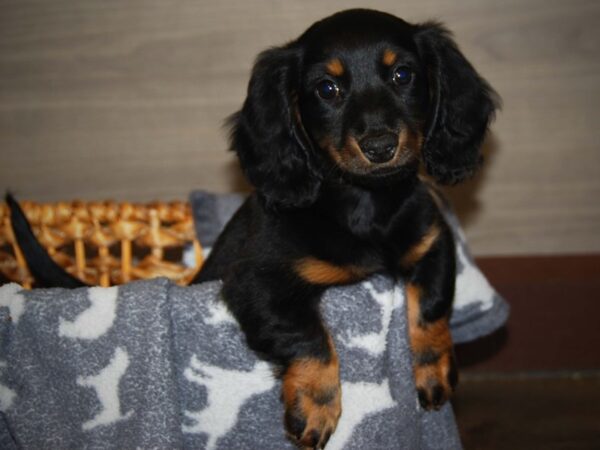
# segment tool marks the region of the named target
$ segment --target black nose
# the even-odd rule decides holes
[[[386,134],[363,138],[359,143],[361,149],[364,155],[373,163],[383,163],[392,159],[396,152],[398,141],[398,136],[395,134],[388,133]]]

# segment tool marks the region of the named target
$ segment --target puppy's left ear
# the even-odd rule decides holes
[[[499,104],[499,97],[486,81],[478,74],[453,41],[450,32],[438,23],[427,23],[416,27],[415,40],[421,59],[425,66],[429,80],[430,102],[428,118],[422,152],[426,170],[438,181],[445,184],[455,184],[471,176],[480,166],[482,159],[480,148],[488,127]]]

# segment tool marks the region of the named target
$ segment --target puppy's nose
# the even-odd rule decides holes
[[[371,137],[363,138],[359,143],[361,149],[364,155],[373,163],[384,163],[392,159],[395,155],[398,143],[398,137],[396,134],[389,133]]]

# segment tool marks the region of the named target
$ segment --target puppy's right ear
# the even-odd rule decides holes
[[[255,186],[259,195],[268,207],[277,209],[308,206],[316,199],[320,186],[320,174],[314,160],[314,152],[310,141],[303,128],[295,97],[299,80],[300,51],[291,44],[285,47],[271,49],[260,54],[254,65],[246,99],[242,109],[230,118],[232,150],[236,151],[242,168],[251,184]]]

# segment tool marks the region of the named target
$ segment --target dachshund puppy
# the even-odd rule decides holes
[[[334,430],[341,412],[339,364],[333,342],[319,315],[319,301],[326,287],[356,282],[376,272],[387,272],[406,281],[410,342],[414,358],[414,373],[420,404],[427,409],[438,409],[449,397],[457,380],[449,323],[455,283],[455,253],[453,237],[438,208],[435,194],[418,176],[420,163],[440,183],[456,183],[472,175],[481,163],[480,147],[496,106],[496,95],[456,47],[448,32],[436,22],[415,26],[391,15],[369,10],[347,10],[315,23],[294,42],[262,52],[255,63],[243,108],[230,119],[232,149],[236,151],[246,176],[257,189],[229,222],[196,281],[223,279],[223,297],[240,324],[250,348],[281,367],[286,430],[302,446],[323,447]]]
[[[322,449],[336,427],[341,411],[339,363],[332,339],[319,315],[319,302],[324,291],[331,286],[357,282],[381,271],[405,280],[410,340],[414,361],[414,373],[420,404],[426,409],[437,409],[449,398],[457,380],[449,324],[455,285],[455,251],[452,233],[440,213],[435,191],[419,177],[420,166],[439,183],[454,184],[474,174],[481,162],[480,147],[497,105],[496,94],[459,51],[447,30],[437,23],[411,24],[389,14],[368,10],[347,10],[321,20],[289,44],[267,50],[256,61],[242,109],[230,119],[232,149],[237,153],[244,173],[256,189],[229,222],[195,282],[223,279],[223,298],[242,328],[250,348],[280,368],[285,428],[297,445]]]

